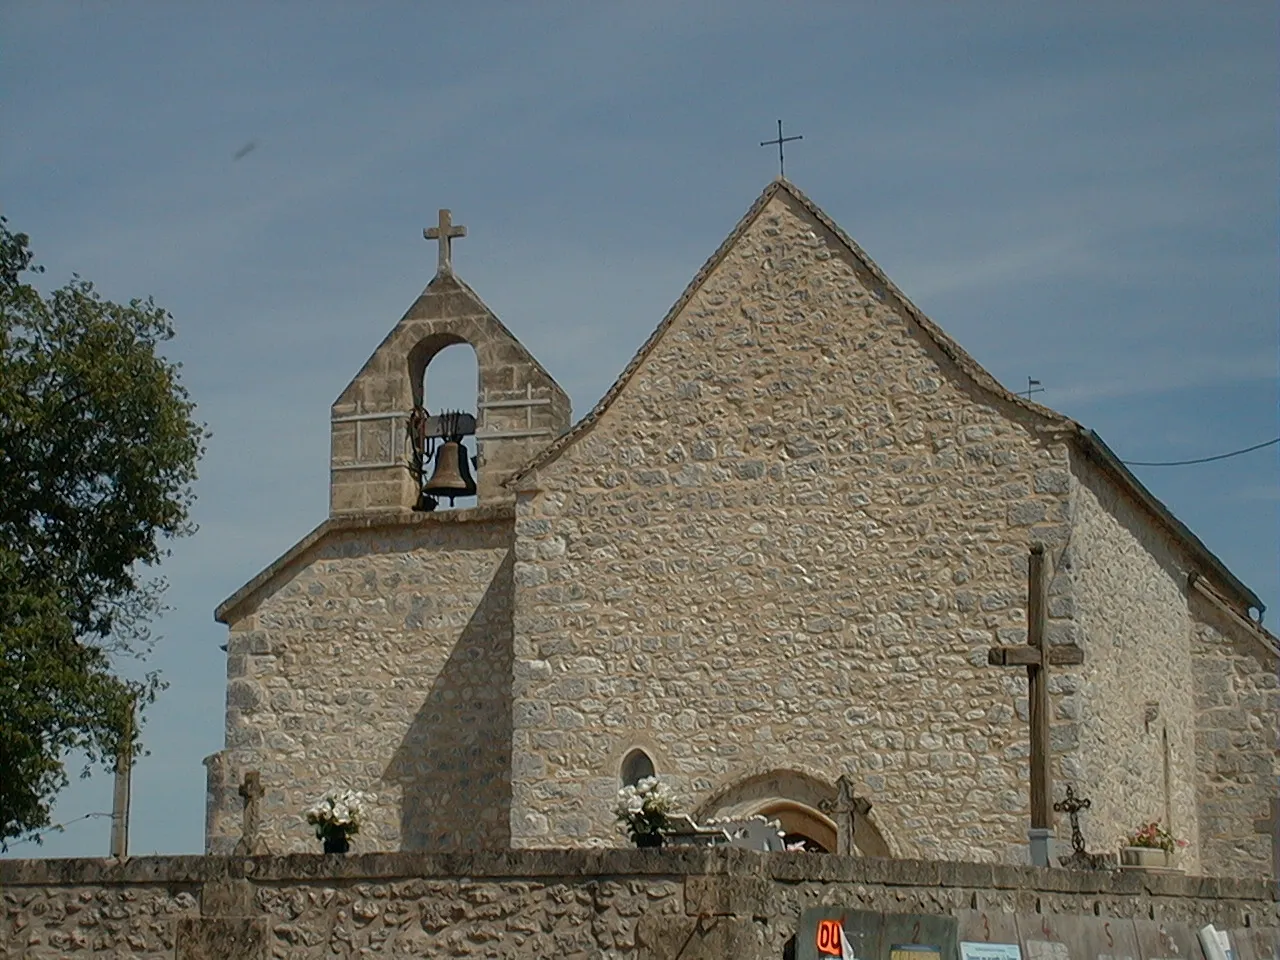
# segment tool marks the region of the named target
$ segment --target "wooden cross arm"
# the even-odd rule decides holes
[[[988,664],[998,666],[1036,666],[1042,664],[1041,651],[1036,647],[1029,645],[991,648],[988,653]],[[1083,649],[1073,644],[1053,645],[1048,647],[1048,663],[1055,666],[1078,665],[1084,662]]]

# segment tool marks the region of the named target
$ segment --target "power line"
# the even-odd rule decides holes
[[[93,818],[103,817],[110,818],[114,814],[101,812],[91,812],[59,824],[53,824],[44,830],[10,842],[8,846],[14,846],[25,843],[35,842],[49,834],[64,832],[66,827],[81,821]]]
[[[1126,461],[1120,461],[1127,466],[1157,467],[1164,466],[1177,466],[1199,464],[1223,460],[1265,448],[1280,443],[1280,436],[1271,440],[1242,449],[1218,455],[1200,458],[1176,461],[1156,462]]]

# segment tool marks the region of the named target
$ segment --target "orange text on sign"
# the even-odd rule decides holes
[[[816,941],[819,952],[837,957],[842,956],[842,933],[840,921],[835,920],[820,920],[817,927]]]

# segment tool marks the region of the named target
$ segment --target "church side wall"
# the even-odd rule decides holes
[[[875,823],[898,855],[1011,862],[1026,858],[1027,795],[1026,671],[987,666],[988,647],[1025,641],[1026,558],[1031,540],[1063,541],[1067,532],[1069,468],[1065,446],[1032,430],[1033,417],[973,387],[821,226],[778,194],[724,257],[591,430],[532,478],[538,488],[517,501],[513,842],[517,847],[621,843],[611,812],[621,759],[632,746],[645,747],[688,811],[747,776],[792,769],[830,783],[847,773],[872,804]],[[1063,681],[1053,697],[1069,729],[1071,690]],[[1058,602],[1054,630],[1070,622],[1070,604]],[[1055,731],[1070,756],[1069,732]]]
[[[1280,694],[1276,658],[1206,600],[1192,592],[1193,639],[1192,644],[1195,705],[1200,841],[1205,862],[1216,866],[1215,872],[1230,876],[1271,877],[1273,866],[1270,835],[1255,831],[1254,823],[1269,818],[1271,802],[1280,794],[1280,753]]]
[[[1172,831],[1190,844],[1180,855],[1180,863],[1193,872],[1217,873],[1219,865],[1206,858],[1199,842],[1195,789],[1195,707],[1185,564],[1168,535],[1091,463],[1079,457],[1074,459],[1074,526],[1067,554],[1054,556],[1074,584],[1076,624],[1086,659],[1081,689],[1070,701],[1078,719],[1078,765],[1071,780],[1093,803],[1083,822],[1090,847],[1116,850],[1128,833],[1153,820],[1166,821],[1164,740],[1167,733],[1170,763]]]
[[[332,530],[292,573],[281,574],[255,604],[232,623],[229,637],[226,750],[210,759],[209,851],[228,854],[240,836],[242,802],[236,790],[246,770],[258,769],[263,789],[262,834],[271,853],[314,851],[318,843],[302,814],[328,788],[352,788],[376,794],[371,819],[354,840],[355,850],[445,849],[505,847],[509,840],[512,523],[510,510],[481,509],[414,516],[400,525]]]

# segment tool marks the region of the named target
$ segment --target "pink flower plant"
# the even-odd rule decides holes
[[[1139,828],[1127,837],[1125,842],[1127,846],[1145,848],[1160,849],[1171,854],[1177,848],[1184,848],[1188,845],[1188,841],[1176,838],[1157,821],[1152,821]]]

